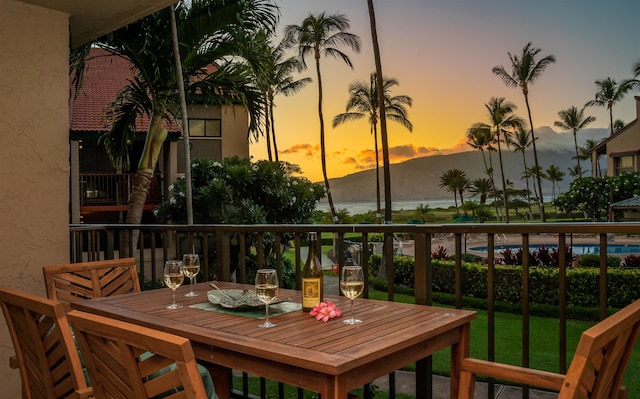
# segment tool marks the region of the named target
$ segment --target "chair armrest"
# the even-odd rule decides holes
[[[461,371],[484,376],[497,378],[503,380],[550,389],[559,392],[565,379],[564,375],[560,374],[510,365],[470,358],[467,358],[462,361],[461,367]]]

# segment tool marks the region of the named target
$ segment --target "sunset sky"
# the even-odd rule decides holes
[[[535,129],[553,125],[559,111],[574,105],[580,107],[593,98],[597,89],[593,81],[610,77],[618,81],[632,77],[632,65],[640,60],[640,0],[376,0],[375,4],[383,73],[400,81],[391,94],[412,96],[413,105],[409,110],[409,118],[415,127],[412,133],[392,122],[388,122],[391,162],[395,163],[417,157],[468,150],[464,144],[466,131],[473,123],[486,121],[484,104],[492,97],[504,96],[518,106],[518,114],[526,119],[526,108],[521,89],[506,87],[490,70],[500,64],[510,71],[508,52],[519,54],[528,41],[542,49],[541,56],[553,54],[557,59],[531,87],[529,95]],[[321,71],[323,76],[325,132],[329,178],[338,177],[375,166],[373,137],[366,121],[348,123],[334,129],[330,126],[334,116],[345,111],[349,84],[357,80],[367,82],[374,65],[366,0],[278,0],[281,11],[280,35],[287,24],[300,24],[309,13],[344,13],[351,21],[351,32],[360,36],[363,48],[359,54],[348,53],[354,65],[353,71],[339,59],[321,58]],[[313,60],[308,58],[308,69],[298,77],[312,77],[314,81],[293,97],[276,97],[275,125],[280,159],[300,165],[306,177],[314,181],[322,180],[319,150],[319,123],[317,111],[317,85]],[[634,92],[614,106],[614,118],[628,123],[636,118]],[[586,112],[598,119],[589,127],[609,129],[607,109],[590,107]],[[251,144],[251,154],[256,159],[266,159],[266,143],[262,140]],[[555,129],[559,134],[558,141],[573,148],[572,134]],[[541,137],[539,147],[545,146]]]

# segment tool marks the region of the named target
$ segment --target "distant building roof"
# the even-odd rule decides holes
[[[634,196],[634,197],[619,201],[611,204],[610,206],[616,208],[640,208],[640,196]]]
[[[109,104],[116,100],[118,93],[133,79],[132,64],[124,58],[112,55],[104,49],[92,48],[86,63],[82,85],[77,96],[70,78],[70,91],[72,95],[70,101],[70,131],[75,132],[99,132],[111,129],[106,120],[106,110]],[[136,132],[147,132],[149,125],[149,119],[145,115],[136,121]],[[179,126],[172,122],[167,128],[171,132],[180,132]]]

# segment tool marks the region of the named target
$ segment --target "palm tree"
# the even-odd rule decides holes
[[[577,132],[596,120],[596,118],[592,116],[585,117],[584,112],[585,111],[584,107],[579,110],[574,106],[569,107],[571,108],[557,112],[560,119],[561,120],[553,122],[555,126],[572,131],[573,135],[578,171],[578,176],[581,177],[582,175],[580,163],[580,158],[577,141]]]
[[[125,58],[133,64],[134,78],[122,91],[111,105],[108,114],[113,124],[111,130],[100,138],[112,162],[126,169],[129,165],[127,141],[133,138],[137,118],[144,115],[149,116],[149,126],[143,151],[138,164],[126,219],[126,224],[140,224],[145,200],[162,146],[167,136],[163,121],[176,117],[173,105],[178,104],[177,77],[171,34],[170,10],[164,9],[99,38],[96,42],[83,47],[71,54],[71,69],[74,73],[74,81],[77,89],[81,84],[83,70],[91,45],[101,47],[112,54]],[[193,0],[189,2],[180,2],[175,5],[177,31],[179,35],[185,88],[190,103],[196,99],[202,103],[214,105],[232,105],[240,103],[247,108],[250,118],[249,132],[257,132],[263,110],[264,99],[256,87],[255,70],[260,67],[262,53],[254,52],[252,38],[261,30],[274,31],[277,20],[276,7],[267,0]],[[122,234],[120,248],[124,256],[129,248],[129,234]],[[207,68],[215,64],[218,68],[210,74]],[[137,237],[135,232],[132,240],[135,248]]]
[[[546,177],[552,184],[552,196],[555,201],[556,195],[556,185],[558,189],[558,195],[560,192],[559,182],[563,180],[565,173],[560,170],[560,168],[554,165],[550,165],[545,171]]]
[[[462,196],[464,191],[469,188],[469,180],[466,176],[465,172],[457,168],[453,168],[446,171],[440,176],[440,182],[439,187],[444,188],[449,192],[452,192],[454,195],[454,200],[456,211],[456,215],[459,216],[458,197],[459,193],[461,197],[461,202],[464,203],[463,197]]]
[[[279,94],[290,96],[297,93],[313,80],[308,77],[302,78],[297,80],[293,78],[293,72],[299,72],[303,69],[303,65],[301,61],[298,57],[291,57],[285,58],[286,54],[286,49],[283,42],[274,47],[268,41],[268,32],[263,32],[262,35],[265,42],[264,44],[268,50],[268,55],[267,64],[263,70],[263,75],[261,76],[263,89],[266,94],[266,116],[265,120],[266,126],[265,132],[268,154],[268,160],[272,160],[271,142],[273,145],[273,158],[278,162],[278,155],[274,114],[275,100],[275,96]]]
[[[581,168],[580,170],[579,165],[575,164],[577,165],[570,166],[568,169],[569,175],[575,179],[576,178],[580,178],[582,173]]]
[[[318,113],[320,125],[320,140],[322,169],[328,200],[334,223],[337,221],[326,169],[326,154],[323,109],[323,94],[322,77],[320,67],[320,56],[339,58],[353,69],[353,65],[348,55],[339,49],[344,45],[356,52],[360,52],[360,40],[358,36],[348,32],[350,25],[348,18],[342,14],[328,15],[324,11],[318,15],[309,14],[303,21],[301,25],[289,25],[285,27],[284,42],[286,47],[297,46],[298,56],[306,68],[305,57],[312,53],[315,62],[318,88]]]
[[[491,144],[495,143],[495,138],[490,130],[491,129],[486,129],[486,124],[479,122],[473,124],[467,131],[467,144],[481,152],[485,169],[493,188],[492,194],[494,198],[494,204],[496,212],[496,217],[499,217],[498,196],[495,188],[494,169],[492,163],[492,159],[491,152],[496,150]],[[489,159],[488,165],[484,152],[486,148]]]
[[[484,205],[489,194],[493,193],[494,187],[490,179],[486,178],[475,178],[471,183],[469,189],[473,196],[479,196],[479,201],[481,205]]]
[[[427,220],[432,211],[432,210],[429,206],[429,204],[419,204],[417,208],[416,207],[414,215],[418,216],[423,223],[426,223]]]
[[[584,147],[579,147],[579,154],[580,160],[591,160],[591,153],[593,149],[598,145],[598,142],[592,139],[588,139],[586,142]],[[595,176],[600,176],[601,174],[599,162],[595,162],[595,170],[592,170],[592,175],[595,171]]]
[[[533,47],[530,41],[523,49],[520,57],[508,53],[511,63],[511,71],[510,75],[502,66],[497,66],[492,68],[492,72],[501,79],[509,87],[520,87],[524,96],[527,109],[534,155],[534,164],[536,172],[540,171],[536,147],[536,140],[533,128],[534,127],[528,97],[529,91],[529,87],[544,71],[548,65],[556,61],[555,56],[551,55],[546,56],[538,60],[537,57],[542,49]],[[540,195],[538,203],[542,222],[546,222],[542,195]],[[540,174],[536,173],[536,180],[539,192],[542,192]]]
[[[624,80],[619,83],[609,77],[605,79],[603,80],[596,80],[595,83],[598,89],[595,95],[595,99],[587,102],[584,106],[595,106],[606,107],[609,112],[610,120],[611,136],[614,132],[613,111],[613,105],[622,100],[627,92],[633,88],[633,82],[629,80]]]
[[[509,140],[510,144],[514,147],[514,152],[521,152],[525,172],[527,169],[527,165],[525,152],[532,144],[530,132],[523,124],[515,129],[516,130],[509,135]],[[527,202],[529,214],[530,216],[532,214],[531,201],[531,193],[529,183],[529,177],[525,177],[527,196]]]
[[[625,126],[625,122],[624,121],[620,119],[616,119],[613,123],[614,132],[624,127]]]
[[[380,109],[380,116],[381,138],[383,158],[384,192],[385,190],[385,223],[392,224],[392,218],[391,182],[390,171],[390,163],[386,117],[386,111],[384,106],[383,77],[382,66],[380,54],[374,5],[372,0],[367,0],[368,12],[369,13],[370,27],[376,74],[376,84],[378,95],[378,101]],[[381,271],[386,271],[386,262],[382,261]]]
[[[374,138],[374,147],[376,158],[376,179],[377,211],[378,223],[380,223],[380,206],[379,159],[377,126],[379,119],[379,111],[378,96],[376,88],[376,78],[375,73],[371,73],[370,80],[368,85],[360,81],[353,82],[349,87],[349,91],[350,95],[346,107],[346,112],[335,116],[333,120],[333,127],[337,126],[350,121],[360,120],[366,117],[370,126],[371,133]],[[412,132],[413,126],[407,117],[406,105],[411,106],[412,102],[411,97],[405,95],[391,96],[389,92],[393,86],[398,86],[398,80],[385,78],[383,84],[384,107],[386,111],[386,116],[388,120],[395,121]]]
[[[476,129],[489,131],[494,138],[497,144],[502,182],[503,201],[505,209],[505,222],[509,222],[509,212],[505,177],[504,172],[501,148],[501,142],[505,142],[507,145],[506,136],[511,129],[515,129],[523,123],[522,119],[514,114],[517,107],[512,103],[507,101],[502,97],[497,98],[493,97],[487,104],[485,104],[488,114],[487,114],[490,124],[482,123],[475,124]],[[501,138],[504,134],[505,138]]]

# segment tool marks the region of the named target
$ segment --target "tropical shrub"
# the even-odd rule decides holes
[[[566,268],[567,306],[574,308],[597,308],[599,304],[599,268]],[[622,308],[640,297],[640,269],[625,269],[618,267],[612,267],[607,270],[607,283],[608,307]],[[558,306],[559,268],[543,267],[533,267],[528,270],[529,301],[537,305]],[[494,299],[505,304],[518,305],[522,303],[522,267],[513,265],[494,265]],[[464,297],[486,299],[488,290],[487,281],[488,266],[483,264],[462,262],[462,292]],[[431,288],[434,293],[455,294],[455,262],[444,260],[432,260],[432,273]],[[414,262],[412,257],[394,257],[394,284],[414,288]],[[369,269],[377,272],[381,259],[380,255],[371,255]]]
[[[631,254],[632,255],[625,256],[624,261],[624,266],[630,268],[636,268],[640,267],[640,256]]]
[[[610,203],[620,201],[634,196],[640,194],[640,172],[626,172],[617,176],[593,177],[583,177],[575,179],[571,184],[569,190],[556,198],[552,203],[560,210],[569,214],[578,211],[586,213],[588,217],[595,221],[601,220],[602,216],[606,215]]]
[[[578,258],[578,267],[585,268],[600,268],[600,256],[596,254],[586,254],[582,255]],[[620,258],[612,255],[607,255],[607,267],[611,268],[615,267],[619,267],[621,262]]]
[[[324,185],[316,184],[303,177],[293,176],[300,171],[297,166],[282,162],[259,161],[255,162],[248,158],[230,157],[220,161],[201,158],[193,160],[191,167],[192,182],[193,212],[194,224],[297,224],[310,223],[314,214],[316,203],[325,196]],[[157,207],[155,212],[159,221],[180,224],[186,223],[186,210],[185,179],[181,178],[169,186],[171,194],[170,198]],[[255,234],[245,234],[245,247],[243,252],[240,247],[240,241],[237,236],[230,237],[230,264],[234,267],[240,264],[241,253],[249,254],[255,253],[256,238]],[[267,262],[275,262],[274,254],[275,234],[264,234],[262,244]],[[218,259],[216,252],[216,233],[200,238],[206,240],[212,265],[210,272],[213,273]],[[250,254],[244,259],[247,269],[247,276],[258,266]],[[284,242],[293,237],[285,234],[282,238]],[[288,270],[283,263],[283,271]]]
[[[306,223],[310,221],[317,202],[325,196],[324,185],[312,183],[306,178],[292,175],[298,171],[297,166],[282,162],[259,161],[255,162],[248,158],[230,157],[220,161],[201,158],[193,160],[191,169],[192,181],[194,223],[201,224],[289,224]],[[185,180],[181,178],[169,186],[171,197],[158,206],[155,213],[160,222],[170,221],[176,224],[186,223],[186,209]]]

